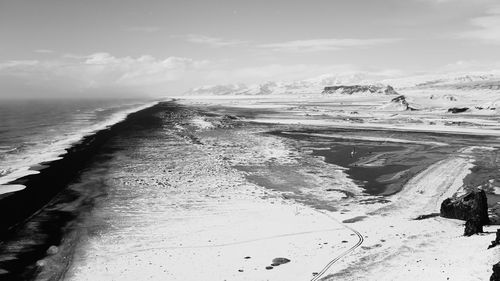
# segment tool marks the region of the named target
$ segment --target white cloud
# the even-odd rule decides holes
[[[320,39],[298,40],[267,44],[261,44],[257,47],[269,49],[276,51],[297,52],[309,52],[326,51],[337,50],[352,47],[367,47],[380,45],[393,43],[401,40],[401,39],[394,38],[362,39],[346,38],[339,39],[337,38],[328,38],[324,39]]]
[[[35,88],[39,86],[56,88],[61,91],[75,91],[83,92],[91,90],[105,89],[124,90],[139,93],[147,93],[165,91],[169,89],[170,83],[177,81],[194,73],[199,72],[211,64],[207,61],[201,61],[180,57],[168,57],[164,59],[158,59],[152,56],[146,55],[138,57],[116,57],[108,53],[101,52],[88,55],[66,55],[57,59],[40,61],[36,60],[20,60],[0,62],[0,81],[7,81],[11,78],[25,81],[19,84],[31,85]]]
[[[471,19],[470,23],[474,28],[473,30],[462,32],[458,37],[473,39],[477,39],[482,41],[488,43],[500,44],[500,6],[494,6],[487,11],[485,15]]]
[[[39,64],[40,62],[37,60],[9,60],[11,61],[1,62],[0,63],[0,71],[13,68],[23,68],[35,66]]]
[[[243,45],[247,43],[246,41],[236,40],[230,40],[214,37],[196,34],[190,34],[186,36],[185,37],[188,42],[199,44],[204,44],[209,46],[218,48],[219,47],[223,47],[236,46]]]
[[[238,67],[229,61],[216,61],[196,60],[189,58],[172,56],[164,58],[157,58],[150,55],[118,57],[106,52],[99,52],[87,55],[67,54],[55,59],[47,60],[20,60],[0,62],[0,97],[37,96],[46,96],[59,97],[63,96],[92,97],[117,97],[137,95],[177,95],[190,88],[196,87],[207,84],[222,84],[238,82],[253,84],[273,80],[294,80],[317,76],[324,73],[342,73],[363,70],[351,65],[291,64],[273,64]]]

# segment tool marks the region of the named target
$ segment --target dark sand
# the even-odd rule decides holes
[[[121,148],[111,145],[115,139],[122,139],[133,144],[134,134],[142,134],[146,136],[152,132],[161,128],[161,114],[169,109],[169,103],[163,103],[132,114],[123,121],[87,137],[69,149],[62,159],[48,163],[33,168],[40,170],[40,174],[32,175],[17,180],[13,183],[25,184],[26,188],[21,191],[3,195],[0,199],[0,213],[7,214],[0,217],[0,233],[2,242],[0,246],[0,280],[30,280],[36,277],[44,265],[36,263],[47,255],[56,251],[68,251],[68,257],[72,249],[49,248],[54,245],[59,245],[78,221],[79,217],[90,210],[92,206],[98,199],[106,194],[105,176],[110,164],[111,155],[118,152]],[[56,280],[70,260],[65,258],[59,262],[57,269],[53,269],[54,274],[52,278]],[[81,175],[87,172],[83,182]]]

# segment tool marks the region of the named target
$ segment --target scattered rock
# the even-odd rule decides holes
[[[265,268],[266,270],[270,270],[274,268],[273,266],[266,266]]]
[[[496,235],[496,239],[492,241],[490,246],[487,248],[489,249],[494,247],[499,244],[500,244],[500,229],[497,229]]]
[[[243,258],[245,259],[250,259],[251,257],[250,256],[246,256],[246,257]]]
[[[494,265],[493,264],[492,270],[493,268],[493,273],[490,278],[490,281],[500,281],[500,262],[499,262]]]
[[[290,262],[290,260],[286,258],[276,258],[272,260],[272,264],[270,265],[274,266],[278,266],[282,264],[286,264],[286,263]]]
[[[467,107],[459,108],[453,107],[455,108],[449,108],[448,111],[450,113],[461,113],[466,111],[470,109]]]
[[[486,194],[483,190],[476,190],[468,193],[462,196],[457,197],[453,198],[449,198],[444,200],[441,205],[440,214],[442,217],[456,219],[464,220],[466,221],[472,218],[476,218],[479,219],[479,224],[484,225],[489,224],[488,211],[487,201]]]
[[[465,224],[464,236],[471,236],[475,234],[482,233],[483,231],[483,225],[479,216],[475,216],[475,217],[468,219]]]

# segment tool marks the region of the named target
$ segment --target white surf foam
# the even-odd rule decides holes
[[[85,127],[80,128],[73,132],[64,135],[62,139],[56,139],[48,145],[42,145],[29,147],[22,154],[11,157],[10,161],[4,161],[3,165],[9,165],[5,167],[0,167],[4,171],[4,175],[0,177],[0,194],[17,191],[23,189],[22,185],[12,185],[8,183],[25,176],[40,173],[31,167],[43,163],[49,162],[60,159],[67,153],[66,149],[70,148],[74,144],[81,140],[85,137],[104,129],[111,127],[113,125],[122,121],[130,114],[155,105],[159,102],[155,101],[127,108],[112,114],[105,120]]]

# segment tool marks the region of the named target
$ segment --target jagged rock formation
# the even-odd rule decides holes
[[[465,224],[464,235],[465,236],[471,236],[475,234],[482,233],[483,231],[483,225],[479,216],[475,216],[475,217],[468,219]]]
[[[497,229],[496,235],[496,239],[492,241],[491,240],[491,245],[487,248],[489,249],[494,247],[498,245],[499,243],[500,245],[500,229]]]
[[[467,107],[459,108],[453,107],[455,108],[449,108],[448,111],[450,113],[461,113],[466,111],[470,109]]]
[[[379,109],[383,110],[396,111],[404,111],[411,110],[409,111],[419,110],[414,107],[410,106],[410,105],[403,94],[399,96],[394,98],[389,102],[379,107]]]
[[[473,219],[477,219],[479,224],[484,225],[489,224],[488,211],[487,201],[486,194],[483,190],[476,190],[459,197],[451,198],[446,199],[442,202],[440,212],[441,216],[447,218],[458,219],[467,221]]]
[[[493,264],[492,270],[493,268],[493,273],[490,278],[490,281],[500,281],[500,262],[499,262],[494,265]]]
[[[389,95],[398,95],[398,94],[391,85],[384,86],[372,85],[353,85],[349,86],[343,85],[337,86],[330,86],[324,87],[323,94],[335,94],[350,95],[358,93],[384,94]]]
[[[399,104],[404,110],[408,110],[413,111],[418,109],[411,107],[407,101],[405,96],[403,95],[397,97],[392,99],[391,102],[394,103]]]

